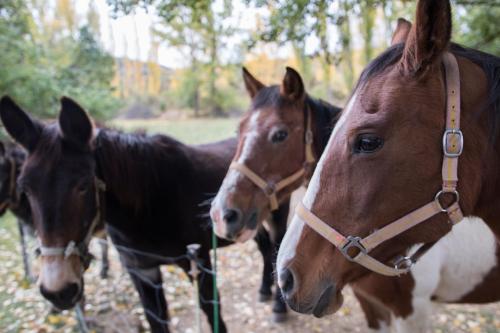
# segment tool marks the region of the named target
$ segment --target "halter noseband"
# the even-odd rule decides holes
[[[345,236],[324,222],[311,212],[303,203],[299,203],[296,209],[296,214],[310,227],[339,249],[347,260],[357,263],[374,272],[388,276],[398,276],[409,271],[421,255],[432,246],[434,242],[425,244],[418,249],[416,253],[409,257],[399,257],[392,268],[370,256],[369,252],[382,243],[398,235],[440,213],[446,213],[453,226],[463,219],[463,214],[459,204],[459,194],[457,190],[458,176],[458,159],[463,149],[463,135],[460,129],[460,80],[459,69],[456,58],[449,52],[444,54],[443,60],[447,93],[447,105],[446,128],[444,132],[443,139],[442,189],[436,194],[434,200],[363,238],[355,236]],[[448,193],[454,195],[455,201],[447,207],[443,207],[440,200],[443,195]],[[348,252],[354,248],[356,253]]]
[[[66,259],[73,255],[79,256],[82,260],[85,270],[88,266],[92,258],[88,250],[88,246],[92,237],[96,227],[103,221],[103,215],[102,211],[103,207],[101,200],[101,192],[106,191],[106,186],[104,182],[97,177],[94,177],[95,194],[96,202],[96,213],[85,236],[82,241],[78,243],[72,240],[64,247],[48,247],[41,244],[36,251],[39,256],[46,257],[62,256]]]
[[[0,210],[5,209],[9,207],[15,206],[18,204],[19,198],[16,194],[16,164],[14,159],[12,158],[8,158],[8,160],[10,164],[10,176],[9,183],[8,196],[5,201],[1,202],[0,205]]]
[[[271,211],[277,210],[279,205],[277,196],[280,191],[297,181],[305,174],[311,164],[315,162],[315,158],[313,152],[312,113],[307,105],[306,107],[306,112],[307,114],[306,119],[304,140],[305,146],[305,161],[303,167],[289,176],[276,183],[267,181],[265,180],[243,163],[236,162],[232,162],[229,168],[239,171],[245,176],[254,184],[262,190],[269,199]]]

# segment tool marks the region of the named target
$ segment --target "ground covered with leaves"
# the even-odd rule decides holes
[[[243,245],[234,245],[218,251],[219,279],[218,283],[221,291],[223,315],[230,332],[302,332],[366,332],[365,322],[361,311],[351,292],[347,292],[345,305],[336,315],[321,319],[290,313],[287,322],[278,324],[272,322],[271,303],[259,303],[257,299],[262,261],[254,243],[250,242]],[[0,332],[10,333],[17,332],[79,332],[74,311],[66,311],[61,314],[51,314],[49,305],[40,295],[35,285],[24,280],[19,247],[17,227],[14,218],[8,216],[0,219],[0,325]],[[121,268],[115,250],[110,249],[111,266],[109,279],[103,280],[99,277],[100,261],[95,259],[85,276],[86,290],[86,302],[85,309],[88,326],[92,332],[118,332],[122,333],[146,331],[147,325],[136,293],[127,275]],[[500,304],[480,305],[438,305],[432,320],[435,332],[500,332]],[[171,316],[171,327],[174,332],[189,332],[196,333],[196,309],[192,287],[187,276],[179,269],[173,266],[166,266],[162,269],[164,280],[164,288],[168,299]],[[94,241],[91,248],[94,254],[99,258],[100,248]],[[204,316],[201,313],[203,332],[210,332]],[[36,260],[32,261],[36,272]],[[30,247],[34,247],[33,240]]]

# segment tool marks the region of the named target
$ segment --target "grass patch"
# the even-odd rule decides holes
[[[112,122],[112,125],[120,129],[127,131],[145,130],[147,133],[152,134],[160,133],[169,135],[185,143],[194,144],[207,143],[235,136],[238,120],[234,118],[223,118],[221,119],[197,119],[175,120],[116,120]]]

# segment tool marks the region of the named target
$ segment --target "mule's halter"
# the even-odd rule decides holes
[[[459,69],[456,58],[452,54],[447,52],[443,57],[447,94],[447,106],[446,127],[443,138],[442,188],[431,202],[363,238],[356,236],[345,236],[321,220],[301,203],[296,207],[296,214],[310,227],[317,232],[340,250],[347,260],[357,263],[374,272],[389,276],[398,276],[403,273],[407,273],[419,257],[435,243],[429,243],[424,245],[412,256],[399,257],[395,262],[393,268],[371,257],[368,253],[382,243],[398,235],[440,213],[446,213],[453,225],[461,221],[464,217],[459,204],[459,194],[457,190],[458,176],[458,159],[463,149],[463,137],[460,127],[460,82]],[[453,194],[455,202],[444,208],[440,200],[444,194]]]
[[[239,171],[245,176],[254,184],[262,190],[269,199],[271,211],[274,211],[278,209],[279,204],[277,196],[280,191],[299,180],[307,171],[310,165],[315,162],[315,158],[313,152],[312,112],[309,107],[306,107],[307,118],[306,118],[304,142],[305,146],[305,161],[302,168],[285,178],[276,183],[265,180],[243,163],[235,162],[231,163],[230,168]]]
[[[12,205],[16,206],[18,202],[19,198],[16,195],[16,164],[14,159],[12,158],[8,158],[8,160],[10,164],[10,176],[9,183],[8,196],[4,201],[0,203],[0,210],[7,209],[5,208],[11,207],[12,209]]]
[[[88,250],[88,246],[96,228],[103,220],[104,216],[102,211],[103,207],[101,200],[101,195],[106,189],[105,183],[100,179],[94,176],[94,181],[96,204],[96,214],[93,219],[85,236],[81,242],[71,241],[64,247],[48,247],[41,244],[40,245],[37,250],[37,255],[44,257],[49,257],[62,256],[66,259],[73,255],[79,256],[82,260],[83,265],[86,270],[92,258]]]

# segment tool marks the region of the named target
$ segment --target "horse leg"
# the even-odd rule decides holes
[[[168,325],[169,321],[168,308],[162,285],[162,277],[161,272],[158,266],[146,269],[140,269],[132,267],[127,267],[127,270],[138,293],[148,322],[152,333],[170,333]]]
[[[206,271],[212,271],[212,267],[208,251],[206,251],[202,248],[199,253],[200,263],[203,267],[198,276],[198,288],[200,307],[205,314],[212,329],[214,333],[214,295],[213,291],[214,276],[210,273]],[[219,309],[218,314],[219,329],[218,332],[222,333],[226,333],[227,331],[225,324],[222,318],[221,300],[219,292],[217,288]],[[186,273],[192,281],[192,277],[189,272],[190,270],[190,261],[184,261],[178,264]]]
[[[379,305],[372,301],[363,293],[359,290],[352,288],[355,296],[359,302],[365,316],[368,326],[369,332],[376,333],[390,333],[390,312],[384,307]]]
[[[287,225],[287,221],[289,212],[290,201],[288,200],[279,206],[278,210],[277,210],[272,213],[272,226],[274,230],[274,247],[272,255],[273,268],[276,263],[277,252],[286,232]],[[286,321],[287,315],[287,306],[282,295],[280,288],[277,288],[275,295],[273,307],[273,320],[278,323]]]
[[[29,256],[26,247],[27,247],[26,242],[25,236],[26,234],[25,230],[24,223],[21,219],[18,218],[17,221],[20,238],[21,249],[23,262],[24,271],[26,280],[31,282],[33,279],[31,272],[29,261]]]
[[[102,259],[101,264],[100,275],[101,279],[106,279],[108,278],[109,266],[109,247],[107,238],[104,234],[101,239],[101,237],[99,237],[100,239],[99,243],[101,248],[101,255]]]
[[[264,302],[270,300],[272,297],[272,287],[274,282],[274,278],[273,257],[274,253],[271,239],[269,233],[264,228],[260,228],[257,235],[254,239],[258,246],[258,248],[262,255],[263,259],[263,269],[261,285],[259,289],[259,301]]]

